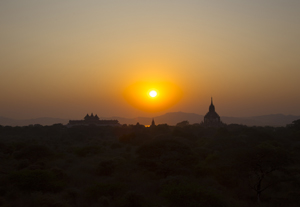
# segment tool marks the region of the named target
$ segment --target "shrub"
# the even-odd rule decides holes
[[[41,145],[32,145],[28,146],[15,153],[14,156],[17,159],[28,159],[32,161],[36,161],[40,159],[47,158],[53,155],[54,154],[47,146]]]
[[[29,166],[30,164],[29,160],[27,159],[23,159],[19,160],[17,167],[18,171],[19,170],[23,169]]]
[[[77,206],[78,198],[80,197],[81,193],[81,191],[79,189],[75,188],[69,188],[65,190],[63,194],[63,198],[69,202],[67,203],[69,203],[73,206]]]
[[[13,151],[13,146],[7,144],[1,141],[0,142],[0,152],[4,154],[11,154]]]
[[[10,173],[9,178],[9,179],[11,183],[22,191],[27,192],[41,191],[42,192],[56,192],[62,189],[64,183],[58,180],[53,172],[45,170],[23,170],[19,171]]]
[[[43,193],[32,193],[31,195],[23,199],[22,204],[20,205],[27,207],[35,206],[44,207],[70,207],[70,206],[66,201],[62,200],[60,196],[57,194]]]
[[[198,159],[192,151],[189,146],[179,141],[170,139],[164,139],[162,140],[155,140],[142,146],[137,149],[138,159],[138,164],[148,169],[156,172],[165,176],[173,174],[184,174],[189,173],[189,169],[195,165]]]
[[[136,138],[136,134],[134,133],[130,133],[128,134],[123,134],[123,135],[119,137],[119,141],[125,143],[129,143],[135,139]]]
[[[121,207],[141,207],[146,206],[145,198],[141,195],[133,191],[128,191],[119,202],[118,206]]]
[[[108,176],[112,174],[118,165],[122,162],[123,162],[122,158],[118,159],[119,158],[116,158],[112,159],[102,160],[98,165],[96,169],[96,174],[99,175],[104,176]]]
[[[90,146],[78,147],[74,149],[74,154],[75,154],[80,157],[84,157],[93,155],[98,154],[101,152],[101,148],[102,147],[98,146],[92,145],[94,146]]]
[[[123,187],[121,184],[117,183],[98,183],[86,189],[86,198],[91,201],[95,201],[94,202],[101,198],[105,197],[113,199],[118,196],[121,192],[123,188]]]
[[[110,147],[112,148],[110,149],[117,149],[122,147],[124,146],[119,143],[112,143]]]
[[[158,159],[169,154],[169,155],[173,154],[176,158],[180,158],[177,160],[183,164],[187,164],[195,161],[193,155],[195,154],[191,151],[190,147],[183,143],[179,141],[170,139],[163,139],[161,140],[154,140],[144,145],[143,145],[137,149],[137,153],[140,159],[141,158],[154,159]]]
[[[162,185],[162,189],[161,194],[167,201],[171,206],[181,207],[182,206],[196,207],[205,206],[224,207],[228,206],[228,205],[221,196],[216,193],[203,188],[195,183],[191,182],[188,181],[183,179],[184,180],[173,179],[175,180],[169,180],[164,184]]]
[[[181,127],[177,127],[173,130],[172,135],[175,137],[181,137],[192,141],[196,141],[197,139],[197,137],[193,134],[187,130],[181,128]]]
[[[99,204],[102,206],[109,206],[111,202],[109,197],[105,196],[101,196],[98,200]]]

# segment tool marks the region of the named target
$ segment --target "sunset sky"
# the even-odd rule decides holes
[[[300,0],[213,0],[209,1],[193,0],[154,0],[148,1],[134,0],[84,0],[2,0],[0,4],[0,116],[22,119],[26,118],[49,117],[79,119],[92,112],[101,117],[121,116],[130,118],[140,116],[152,117],[169,112],[189,112],[205,115],[208,109],[212,95],[216,109],[220,116],[249,116],[282,113],[300,116]],[[148,96],[151,90],[157,90],[157,97]]]

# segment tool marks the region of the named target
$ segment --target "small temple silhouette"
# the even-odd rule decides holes
[[[215,107],[213,103],[213,99],[211,97],[211,105],[209,107],[209,111],[204,117],[204,121],[203,125],[209,127],[220,127],[225,125],[221,122],[220,117],[216,112],[215,109]]]
[[[98,116],[96,115],[98,114],[94,115],[93,114],[92,112],[91,115],[87,114],[84,118],[84,120],[69,120],[68,126],[72,127],[73,126],[78,126],[83,125],[87,126],[91,125],[102,126],[120,126],[118,120],[100,120]]]
[[[155,122],[153,117],[150,127],[155,127],[155,125],[156,127]]]

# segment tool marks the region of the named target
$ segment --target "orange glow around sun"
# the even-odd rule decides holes
[[[156,82],[152,83],[148,82],[138,82],[129,86],[124,90],[123,95],[127,102],[134,107],[140,110],[148,112],[155,112],[162,111],[174,105],[180,100],[182,96],[182,92],[180,88],[176,85],[172,83],[168,82]]]

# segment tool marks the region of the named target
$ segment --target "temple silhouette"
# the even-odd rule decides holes
[[[92,112],[91,115],[87,114],[84,118],[84,120],[69,120],[69,122],[67,126],[71,127],[74,126],[78,126],[82,125],[87,126],[93,125],[98,126],[121,126],[118,121],[119,120],[100,120],[98,116],[96,115],[98,114],[94,115],[93,114]]]
[[[211,105],[209,107],[209,112],[204,116],[204,120],[203,124],[202,122],[203,126],[210,127],[219,127],[224,126],[224,123],[221,122],[220,117],[215,110],[215,107],[213,103],[213,99],[211,97]]]
[[[152,120],[150,127],[155,127],[155,125],[156,127],[155,122],[153,117]]]

